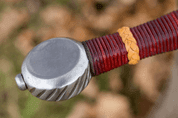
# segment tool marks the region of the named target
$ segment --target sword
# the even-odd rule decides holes
[[[163,53],[175,50],[178,48],[178,11],[174,11],[170,13],[154,20],[140,25],[132,28],[124,27],[119,29],[116,33],[96,38],[82,42],[70,38],[64,37],[66,38],[53,38],[43,42],[39,44],[30,51],[23,62],[21,69],[21,73],[16,76],[15,79],[19,89],[24,90],[28,89],[32,95],[40,99],[50,101],[60,101],[69,99],[79,94],[88,84],[93,76],[97,76],[98,75],[119,67],[125,64],[131,64],[133,65],[139,63],[139,60],[152,56]]]

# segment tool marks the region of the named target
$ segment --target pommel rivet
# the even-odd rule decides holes
[[[18,74],[15,78],[17,84],[19,89],[23,91],[27,89],[26,85],[21,74]]]

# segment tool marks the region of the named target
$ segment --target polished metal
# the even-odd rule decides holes
[[[33,95],[41,99],[51,101],[57,101],[69,99],[79,94],[88,84],[91,78],[90,67],[89,61],[86,54],[85,50],[83,46],[80,42],[67,38],[55,38],[47,40],[41,43],[31,50],[31,51],[27,56],[24,61],[21,68],[23,79],[25,81],[22,82],[19,75],[18,76],[16,80],[18,86],[21,90],[25,90],[25,88],[23,82],[24,82],[27,88],[32,94]]]
[[[17,84],[19,89],[22,90],[26,90],[27,88],[23,78],[21,74],[18,74],[15,78]]]

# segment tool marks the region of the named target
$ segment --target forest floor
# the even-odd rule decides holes
[[[0,0],[0,118],[18,118],[22,117],[27,118],[79,118],[143,118],[147,115],[157,99],[159,95],[165,88],[165,82],[169,77],[174,56],[174,52],[165,53],[142,60],[137,65],[133,66],[125,65],[119,68],[93,78],[85,90],[79,95],[69,100],[60,102],[53,102],[43,101],[31,95],[29,91],[22,92],[18,89],[14,79],[17,74],[21,72],[21,66],[25,57],[32,48],[41,42],[54,37],[70,37],[79,41],[83,41],[108,34],[111,34],[116,32],[119,27],[126,26],[133,27],[151,20],[153,20],[174,10],[177,8],[176,0],[55,0],[4,0]]]

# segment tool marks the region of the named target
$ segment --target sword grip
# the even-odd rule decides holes
[[[140,25],[132,28],[130,28],[130,30],[137,42],[137,46],[139,47],[139,53],[140,59],[143,59],[147,57],[166,52],[176,50],[178,47],[178,16],[178,11],[174,11],[170,13],[154,20]],[[82,42],[86,50],[91,65],[92,71],[93,76],[109,71],[113,69],[121,66],[128,63],[128,61],[129,61],[127,56],[128,52],[126,50],[125,45],[122,41],[122,39],[117,31],[116,33],[96,38]]]

